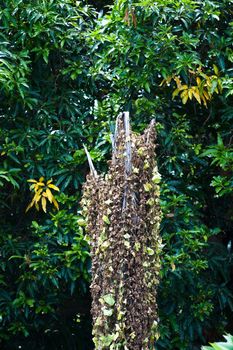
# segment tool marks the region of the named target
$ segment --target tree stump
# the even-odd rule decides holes
[[[90,167],[90,173],[87,177],[82,200],[83,213],[87,221],[87,231],[91,238],[92,272],[92,278],[91,291],[92,295],[93,339],[97,350],[153,350],[156,335],[158,319],[157,313],[156,292],[159,281],[161,240],[159,233],[161,214],[159,202],[159,188],[160,176],[158,172],[155,156],[155,146],[156,137],[154,120],[141,136],[136,134],[130,130],[129,115],[126,111],[117,118],[115,133],[112,138],[113,151],[108,173],[104,175],[98,175],[86,149]]]

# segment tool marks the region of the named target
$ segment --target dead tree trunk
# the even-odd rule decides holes
[[[161,243],[159,232],[161,213],[159,203],[159,188],[160,176],[158,172],[155,157],[155,126],[153,120],[142,136],[131,132],[128,113],[124,113],[117,118],[115,134],[112,138],[113,151],[112,159],[109,163],[109,171],[105,176],[97,174],[88,154],[88,158],[91,171],[86,180],[82,202],[83,212],[87,219],[87,231],[91,238],[92,270],[92,282],[91,287],[92,297],[93,333],[96,350],[149,350],[153,349],[158,319],[157,314],[156,291],[159,280],[160,261],[159,254]]]

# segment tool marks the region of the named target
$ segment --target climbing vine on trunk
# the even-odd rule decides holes
[[[156,336],[158,319],[157,314],[156,291],[159,280],[160,262],[159,255],[161,244],[159,233],[161,214],[159,203],[159,188],[160,176],[158,172],[155,157],[155,143],[156,137],[154,120],[141,136],[131,132],[128,113],[124,113],[117,118],[115,134],[112,138],[113,149],[112,158],[109,164],[109,172],[105,175],[98,175],[87,152],[90,167],[91,171],[86,180],[82,202],[83,212],[87,219],[87,230],[91,237],[92,269],[92,282],[91,286],[92,298],[93,332],[95,347],[99,350],[152,350]]]

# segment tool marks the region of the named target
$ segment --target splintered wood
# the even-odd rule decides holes
[[[86,150],[90,167],[90,172],[85,183],[82,203],[83,213],[87,221],[87,229],[91,242],[92,266],[92,282],[91,287],[92,299],[93,333],[96,350],[152,350],[157,334],[157,326],[158,320],[157,311],[156,292],[159,281],[161,240],[159,234],[161,215],[159,200],[159,188],[160,176],[158,172],[155,156],[155,144],[156,138],[154,120],[141,136],[136,134],[130,130],[129,115],[126,111],[116,119],[115,135],[112,136],[113,157],[109,164],[109,172],[105,175],[98,175],[92,163],[91,157]]]

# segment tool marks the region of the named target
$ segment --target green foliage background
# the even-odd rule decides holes
[[[88,170],[82,144],[86,144],[98,169],[105,171],[110,151],[110,132],[119,111],[130,110],[134,131],[142,131],[152,118],[156,118],[158,133],[158,162],[163,181],[161,201],[163,212],[162,233],[164,245],[159,296],[160,322],[160,336],[155,349],[188,350],[200,349],[200,345],[217,339],[225,331],[232,331],[233,287],[231,242],[232,238],[232,177],[233,149],[232,144],[233,42],[232,1],[166,0],[133,2],[122,0],[117,1],[109,8],[104,8],[104,3],[98,3],[98,9],[103,8],[99,13],[85,3],[68,0],[33,1],[5,0],[0,7],[0,141],[0,242],[1,246],[0,267],[0,339],[2,349],[64,349],[91,349],[90,299],[88,289],[90,279],[89,236],[85,232],[79,212],[81,186]],[[193,99],[183,105],[180,97],[172,98],[172,93],[176,87],[173,80],[168,86],[161,86],[162,80],[175,75],[188,85],[193,84],[193,75],[200,66],[207,76],[214,75],[214,64],[218,69],[223,90],[221,94],[214,93],[206,108]],[[51,206],[48,214],[32,209],[26,214],[26,208],[32,197],[26,180],[43,176],[62,189],[57,199],[61,208],[58,212]]]

